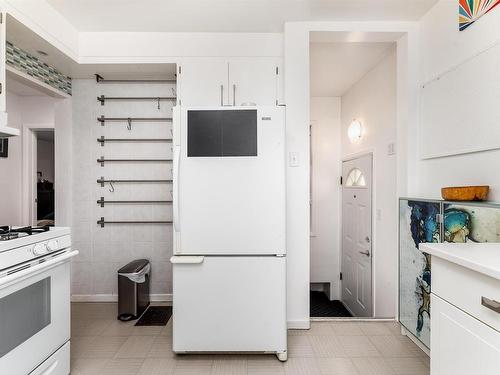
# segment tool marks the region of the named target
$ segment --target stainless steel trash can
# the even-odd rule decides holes
[[[150,303],[150,278],[151,268],[149,260],[145,259],[139,259],[131,262],[118,270],[118,319],[124,321],[136,319],[143,313]]]

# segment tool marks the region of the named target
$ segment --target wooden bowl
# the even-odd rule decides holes
[[[441,189],[441,194],[443,199],[453,201],[486,201],[489,191],[489,186],[465,186],[463,187],[445,187]]]

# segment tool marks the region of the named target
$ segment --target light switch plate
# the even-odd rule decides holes
[[[289,155],[289,166],[292,167],[298,167],[299,165],[299,154],[296,152],[290,152]]]
[[[387,154],[390,155],[394,155],[396,152],[395,146],[396,147],[394,142],[392,142],[388,144],[387,150]]]

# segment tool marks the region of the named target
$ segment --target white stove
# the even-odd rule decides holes
[[[64,375],[69,374],[70,318],[70,259],[79,253],[71,249],[70,228],[57,227],[51,228],[14,228],[0,227],[0,234],[3,239],[0,244],[0,370],[13,375]]]

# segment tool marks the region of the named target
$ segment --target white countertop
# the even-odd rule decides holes
[[[494,278],[500,280],[500,243],[472,243],[424,243],[420,244],[420,250],[434,257],[438,257],[448,261]]]

